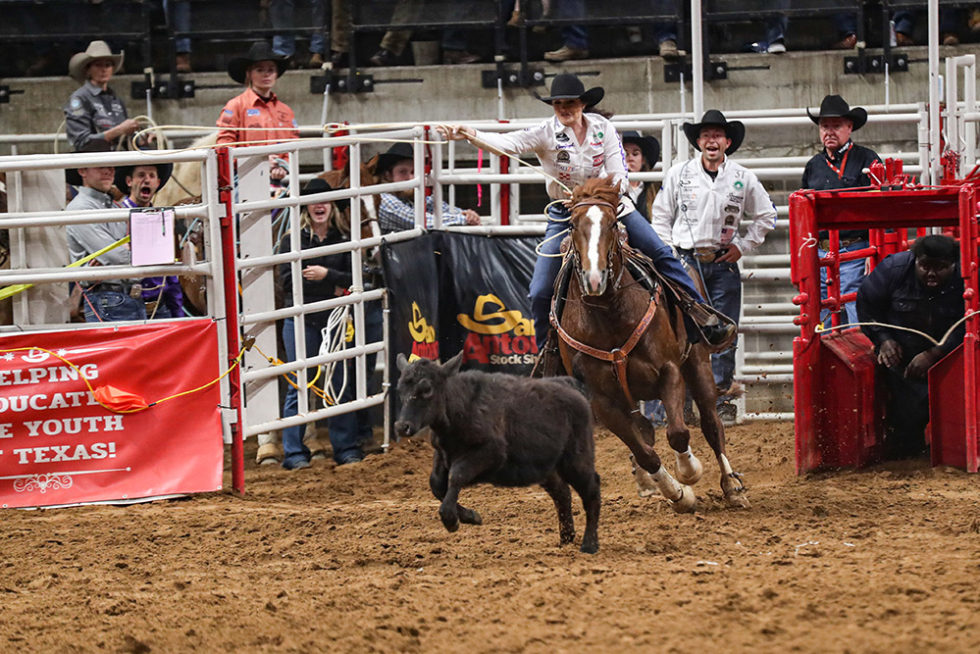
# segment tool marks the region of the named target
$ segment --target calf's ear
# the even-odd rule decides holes
[[[399,371],[403,371],[409,364],[408,360],[403,353],[399,353],[396,358],[396,365]]]
[[[443,371],[451,375],[459,372],[463,359],[463,352],[462,349],[459,353],[441,365]]]

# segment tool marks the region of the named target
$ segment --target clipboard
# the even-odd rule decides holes
[[[148,207],[130,210],[131,257],[133,266],[148,266],[174,263],[176,258],[174,231],[174,220],[175,212],[173,207]]]

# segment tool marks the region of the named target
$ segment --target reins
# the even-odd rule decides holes
[[[574,349],[598,360],[611,362],[614,372],[632,412],[637,412],[636,404],[629,389],[627,374],[627,365],[628,357],[652,323],[662,291],[662,286],[658,284],[644,314],[622,346],[609,350],[604,350],[585,344],[571,336],[559,323],[554,308],[555,299],[552,300],[552,308],[549,318],[560,339]],[[576,203],[571,209],[587,206],[598,206],[608,208],[615,213],[618,208],[608,202],[595,198],[587,198]],[[618,289],[626,264],[622,261],[618,277],[613,284],[613,289]],[[577,251],[574,247],[569,250],[576,262],[576,268],[581,269],[581,263]],[[610,247],[607,258],[611,264],[614,247]],[[619,238],[614,233],[613,238]]]

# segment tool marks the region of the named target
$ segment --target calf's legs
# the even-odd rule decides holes
[[[448,481],[449,469],[442,455],[439,450],[435,450],[433,458],[433,468],[429,479],[430,487],[435,497],[441,501],[444,500],[448,486]],[[465,507],[457,503],[456,506],[459,523],[482,525],[482,518],[479,513],[474,510]]]
[[[569,485],[554,471],[540,484],[551,497],[557,510],[559,525],[560,547],[573,542],[575,534],[574,523],[571,507],[571,498]]]

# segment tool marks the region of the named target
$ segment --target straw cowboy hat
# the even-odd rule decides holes
[[[658,139],[652,136],[642,136],[637,130],[626,130],[621,135],[621,139],[624,144],[628,143],[632,143],[638,146],[644,159],[645,159],[651,170],[660,160],[661,147]]]
[[[412,144],[399,142],[392,145],[386,152],[379,154],[376,169],[377,174],[381,174],[395,166],[400,161],[406,159],[414,159],[414,150]]]
[[[726,155],[731,155],[738,149],[744,139],[745,131],[744,123],[737,121],[727,121],[721,111],[712,109],[705,112],[700,123],[683,123],[683,129],[688,140],[699,152],[701,148],[696,144],[702,128],[709,126],[716,126],[722,128],[731,141],[731,145],[726,150]]]
[[[245,83],[247,69],[252,65],[261,61],[272,61],[276,66],[280,78],[287,69],[287,62],[285,58],[274,53],[270,45],[264,41],[259,41],[252,44],[246,56],[233,58],[228,65],[228,72],[231,78],[241,84]]]
[[[124,58],[124,52],[122,51],[118,54],[113,54],[108,44],[100,39],[89,43],[85,51],[74,54],[69,61],[69,73],[70,77],[83,84],[87,81],[87,68],[90,63],[98,59],[110,59],[113,63],[114,72],[121,68]]]
[[[855,131],[864,126],[867,121],[868,115],[866,110],[860,107],[850,108],[847,102],[839,95],[826,95],[821,103],[819,114],[815,116],[811,114],[809,108],[807,108],[807,114],[814,123],[818,125],[821,118],[839,117],[846,118],[852,121],[853,125],[852,130]]]
[[[127,196],[130,192],[130,185],[126,184],[126,177],[132,176],[135,168],[139,166],[155,166],[160,182],[158,191],[163,188],[171,176],[173,171],[173,163],[148,163],[146,164],[141,164],[117,167],[115,171],[115,186]]]
[[[604,96],[604,89],[600,87],[594,87],[586,91],[582,82],[577,76],[571,73],[562,73],[555,76],[551,86],[551,95],[546,97],[538,96],[540,100],[550,105],[554,100],[573,99],[581,99],[587,108],[599,103]]]
[[[96,138],[89,141],[78,150],[77,153],[111,152],[112,148],[108,142],[103,139]],[[83,181],[77,168],[69,168],[65,170],[65,179],[68,184],[76,186],[83,186]]]

